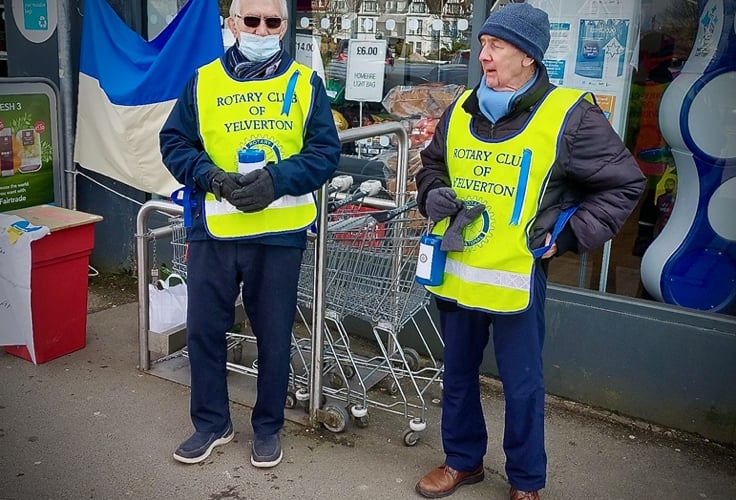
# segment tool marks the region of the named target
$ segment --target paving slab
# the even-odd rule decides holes
[[[401,436],[406,426],[405,418],[382,411],[372,411],[368,427],[350,426],[339,435],[310,427],[303,417],[289,419],[283,432],[284,462],[272,470],[255,469],[248,463],[251,435],[249,406],[234,401],[231,408],[237,437],[201,464],[187,466],[174,461],[171,455],[176,445],[192,432],[188,414],[189,390],[185,377],[177,381],[137,371],[137,304],[132,303],[89,314],[86,348],[38,366],[0,351],[0,500],[83,499],[418,499],[413,487],[418,478],[443,459],[439,428],[440,408],[432,402],[427,409],[428,427],[415,447],[405,447]],[[589,499],[621,500],[702,499],[733,500],[736,496],[736,454],[734,450],[685,434],[610,415],[550,396],[547,412],[548,487],[541,493],[544,500]],[[452,499],[508,499],[501,447],[503,404],[496,382],[488,380],[483,401],[490,437],[483,482],[457,490]],[[235,374],[229,385],[242,385],[245,394],[252,378]]]

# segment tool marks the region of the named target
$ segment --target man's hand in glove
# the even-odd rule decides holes
[[[231,193],[239,188],[244,177],[242,174],[226,172],[217,167],[213,167],[207,172],[209,189],[214,195],[217,201],[222,201],[222,197],[229,201],[230,200]]]
[[[245,213],[256,212],[265,209],[275,198],[273,181],[269,172],[265,169],[259,169],[246,174],[239,182],[241,187],[233,192],[229,200],[235,207]]]
[[[470,208],[463,207],[457,215],[453,219],[443,236],[440,248],[443,251],[452,251],[463,252],[464,246],[463,229],[484,212],[485,208],[485,204],[478,204]]]
[[[451,187],[440,187],[431,190],[427,195],[425,206],[427,214],[432,221],[437,222],[447,217],[450,217],[458,213],[464,206],[463,202],[457,199],[457,195]]]

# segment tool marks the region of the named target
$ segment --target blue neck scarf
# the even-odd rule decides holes
[[[238,78],[246,80],[260,78],[264,78],[276,72],[283,56],[283,49],[272,57],[265,61],[261,62],[254,62],[248,61],[238,48],[236,43],[227,50],[225,56],[225,60],[229,70]]]
[[[481,76],[481,81],[478,89],[477,94],[480,109],[483,115],[493,124],[507,115],[510,110],[510,105],[513,101],[515,97],[522,94],[531,87],[538,77],[539,71],[536,70],[534,76],[518,90],[514,91],[497,91],[490,88],[486,85],[485,77]]]

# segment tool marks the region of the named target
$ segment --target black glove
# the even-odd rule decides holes
[[[265,209],[275,198],[273,181],[269,172],[262,168],[246,174],[239,182],[241,187],[232,192],[229,200],[237,209],[247,213],[252,212],[256,212]]]
[[[437,222],[445,218],[457,214],[464,206],[463,202],[457,199],[456,194],[452,188],[448,187],[440,187],[431,190],[426,196],[425,206],[427,214],[432,221]]]
[[[225,172],[220,167],[212,167],[207,173],[209,190],[213,193],[217,201],[222,201],[222,197],[230,201],[230,197],[233,191],[237,190],[239,188],[244,177],[242,174]]]
[[[443,235],[440,247],[441,251],[452,251],[463,252],[464,246],[463,229],[485,211],[485,204],[479,204],[469,208],[464,208],[456,215]]]

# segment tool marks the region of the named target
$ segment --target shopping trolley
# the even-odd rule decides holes
[[[361,206],[348,205],[328,215],[326,250],[324,363],[323,367],[328,385],[323,388],[324,394],[344,402],[346,407],[342,420],[347,421],[349,412],[359,427],[368,425],[368,408],[373,407],[409,418],[409,426],[404,433],[404,444],[415,445],[421,432],[426,428],[426,391],[441,380],[442,366],[432,355],[426,330],[421,331],[416,318],[423,314],[431,326],[429,334],[442,341],[428,311],[429,293],[414,280],[420,239],[427,231],[429,223],[416,212],[416,202],[412,201],[402,206],[389,210],[367,210]],[[377,350],[374,356],[356,352],[345,325],[347,318],[355,318],[370,323]],[[298,294],[300,307],[311,308],[313,295],[314,245],[310,244],[304,254]],[[413,328],[430,360],[425,364],[416,349],[404,346],[401,337],[409,324]],[[390,398],[381,397],[381,392],[369,391],[380,382],[388,391]]]

